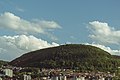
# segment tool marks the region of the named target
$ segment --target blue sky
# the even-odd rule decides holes
[[[1,13],[0,20],[0,30],[1,42],[6,41],[11,44],[15,46],[14,48],[10,49],[1,46],[2,45],[9,47],[9,45],[4,43],[0,45],[0,54],[4,57],[0,57],[0,59],[7,60],[11,60],[21,55],[25,52],[27,52],[38,49],[45,48],[51,46],[63,44],[68,43],[85,43],[93,45],[106,48],[110,51],[111,49],[114,53],[116,49],[118,55],[119,55],[120,41],[119,43],[120,35],[119,37],[120,29],[120,15],[119,17],[120,11],[119,9],[120,5],[119,6],[120,1],[118,0],[94,0],[90,1],[86,0],[39,0],[1,0],[0,3],[0,15]],[[35,48],[36,44],[32,47],[31,48],[27,47],[24,43],[25,42],[25,37],[31,40],[31,38],[35,38],[34,44],[37,39],[45,42],[42,43],[43,42],[37,41],[43,44],[44,46],[37,45],[39,47]],[[14,39],[13,38],[21,41],[13,44],[12,43],[10,39]],[[13,54],[5,54],[3,53],[8,53],[6,52],[15,53]],[[18,22],[19,23],[15,23],[17,18]],[[34,43],[29,41],[29,47],[31,42],[32,43]],[[17,51],[13,51],[17,48],[18,49]],[[5,20],[6,24],[3,24]],[[22,38],[20,37],[24,38],[24,39],[20,39]],[[24,42],[22,42],[22,40],[24,40]],[[9,56],[7,55],[11,55],[11,57]],[[10,24],[15,24],[13,25]],[[54,44],[51,43],[56,43]]]

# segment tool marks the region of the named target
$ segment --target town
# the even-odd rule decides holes
[[[10,66],[6,65],[8,66],[2,66],[0,69],[0,80],[114,80],[114,77],[116,77],[116,74],[115,73],[105,72],[107,73],[103,72],[96,71],[92,72],[88,71],[84,72],[79,72],[78,70],[68,69],[45,69],[33,68],[25,67],[27,68],[17,67]],[[119,80],[119,76],[117,79]]]

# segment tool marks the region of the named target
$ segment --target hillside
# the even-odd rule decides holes
[[[0,67],[3,65],[5,65],[9,63],[6,61],[0,60]]]
[[[98,70],[102,71],[107,70],[111,70],[116,69],[119,65],[120,67],[120,62],[119,62],[120,60],[118,59],[117,59],[111,55],[107,52],[99,48],[92,46],[88,45],[74,44],[71,44],[67,45],[63,45],[56,47],[55,47],[44,49],[39,50],[35,51],[25,54],[18,58],[10,62],[10,64],[15,66],[30,67],[48,68],[76,68],[80,70]]]

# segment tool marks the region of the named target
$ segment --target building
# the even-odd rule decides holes
[[[67,78],[64,74],[63,79],[63,80],[67,80]]]
[[[78,80],[85,80],[85,77],[80,77],[80,79]]]
[[[0,79],[1,80],[2,80],[1,76]]]
[[[4,71],[5,75],[9,77],[13,77],[13,70],[9,69],[4,69]]]
[[[53,80],[59,80],[58,77],[59,76],[54,76],[50,79]]]
[[[31,80],[31,76],[29,75],[23,75],[23,77],[24,79],[22,80]]]

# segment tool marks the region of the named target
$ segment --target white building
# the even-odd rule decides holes
[[[52,80],[67,80],[67,78],[64,74],[64,76],[59,75],[61,76],[55,76],[50,79]]]
[[[80,80],[85,80],[85,77],[80,77]]]
[[[85,77],[81,77],[74,76],[74,77],[70,79],[72,80],[85,80]]]
[[[31,76],[29,75],[24,75],[23,74],[24,80],[31,80]]]
[[[105,78],[101,78],[100,80],[105,80]]]
[[[50,79],[52,80],[59,80],[58,77],[59,76],[55,76]]]
[[[2,80],[1,76],[0,79],[1,80]]]
[[[13,77],[13,70],[9,69],[4,69],[5,75],[9,77]]]
[[[63,76],[63,80],[67,80],[67,77],[65,76]]]

